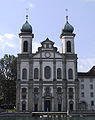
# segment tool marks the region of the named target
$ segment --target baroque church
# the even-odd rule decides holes
[[[61,33],[60,38],[62,42],[62,54],[58,51],[57,47],[53,47],[55,43],[48,38],[45,40],[41,42],[41,47],[39,47],[37,52],[36,53],[32,53],[32,41],[34,37],[34,35],[32,31],[32,26],[29,24],[28,19],[28,15],[26,15],[26,20],[25,24],[23,24],[21,28],[21,32],[19,33],[20,43],[20,53],[18,54],[17,63],[17,74],[16,95],[16,110],[19,112],[35,112],[60,112],[64,111],[83,110],[88,110],[95,109],[95,97],[94,93],[95,89],[95,67],[94,67],[90,70],[87,72],[78,72],[77,69],[77,54],[75,53],[74,40],[75,37],[74,30],[73,26],[69,24],[68,20],[68,16],[66,16],[66,22],[63,28]]]

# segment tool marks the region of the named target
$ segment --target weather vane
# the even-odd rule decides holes
[[[68,23],[68,9],[65,9],[66,13],[66,20]]]
[[[28,12],[29,8],[26,8],[26,19],[28,22]]]

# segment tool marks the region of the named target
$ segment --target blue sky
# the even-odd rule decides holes
[[[36,46],[32,48],[35,53],[35,47],[36,48],[41,44],[39,43],[47,38],[48,36],[50,40],[54,41],[56,46],[58,47],[60,52],[61,52],[61,41],[59,37],[62,29],[66,21],[65,18],[66,14],[65,10],[66,8],[68,9],[69,23],[74,26],[74,33],[76,34],[75,41],[75,50],[78,55],[78,71],[88,71],[94,64],[95,66],[95,12],[94,14],[95,8],[95,0],[4,0],[0,1],[0,58],[4,56],[4,54],[14,54],[16,57],[18,52],[19,54],[20,41],[18,35],[19,31],[20,33],[20,28],[25,21],[26,9],[24,8],[29,8],[29,13],[28,11],[29,17],[29,22],[32,26],[35,37],[33,40],[33,46]]]

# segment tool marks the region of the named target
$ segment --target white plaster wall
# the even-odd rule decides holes
[[[81,78],[83,79],[79,78],[79,82],[80,80],[79,84],[79,102],[84,101],[88,104],[88,107],[89,111],[90,109],[94,109],[95,111],[95,78],[93,79],[94,78]],[[94,97],[91,97],[90,94],[92,91],[94,93]],[[84,92],[85,96],[83,97],[81,97],[81,92]],[[94,101],[94,106],[91,107],[91,101]],[[84,84],[84,89],[81,89],[81,84]],[[90,84],[93,84],[93,89],[90,89]],[[92,79],[93,81],[94,82],[89,81]],[[80,81],[83,80],[84,80],[84,82]]]
[[[21,81],[28,81],[29,79],[29,62],[23,62],[25,61],[21,62],[21,64],[20,69],[21,67],[20,71],[21,69],[20,74],[21,72],[20,77]],[[22,79],[22,69],[23,69],[26,68],[27,70],[27,79],[25,80]]]

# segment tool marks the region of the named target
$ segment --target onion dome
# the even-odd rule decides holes
[[[74,30],[73,26],[69,24],[68,20],[68,16],[66,16],[66,23],[63,28],[62,30],[62,34],[63,34],[66,33],[64,34],[69,33],[73,33]]]
[[[26,21],[22,26],[20,30],[22,31],[20,32],[28,33],[32,33],[32,27],[28,22],[28,15],[26,15]]]

